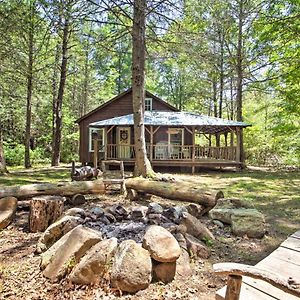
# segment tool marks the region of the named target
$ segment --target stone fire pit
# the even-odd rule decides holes
[[[71,208],[64,213],[63,217],[47,228],[40,238],[37,245],[37,252],[41,254],[41,267],[44,276],[55,282],[67,276],[74,284],[94,284],[104,279],[110,282],[111,286],[123,291],[133,293],[139,290],[147,288],[152,281],[161,281],[167,283],[179,276],[191,276],[191,271],[189,253],[194,257],[208,258],[210,251],[201,240],[208,240],[214,238],[207,228],[203,232],[203,225],[197,218],[197,205],[185,206],[163,207],[156,203],[150,203],[149,206],[134,206],[128,207],[118,204],[105,208],[96,206],[88,210],[84,210],[80,208]],[[199,205],[198,211],[202,210]]]

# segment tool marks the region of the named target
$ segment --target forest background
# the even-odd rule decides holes
[[[146,40],[147,50],[146,89],[180,109],[233,120],[240,119],[253,125],[245,130],[244,139],[247,164],[262,165],[300,165],[300,4],[297,0],[258,1],[254,0],[210,0],[160,1],[147,1],[147,17]],[[78,159],[78,147],[79,133],[75,120],[131,86],[132,24],[132,1],[30,0],[2,0],[0,6],[0,163],[4,153],[7,165],[24,165],[29,168],[32,164],[68,162]]]

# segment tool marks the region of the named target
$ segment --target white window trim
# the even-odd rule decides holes
[[[182,133],[182,137],[181,146],[184,145],[184,128],[169,128],[168,131],[168,144],[170,145],[171,143],[170,136],[172,132],[173,130],[173,132],[177,131],[181,131]]]
[[[104,128],[101,128],[89,127],[89,152],[94,152],[94,150],[92,150],[92,132],[93,130],[102,131],[103,138],[102,141],[102,147],[105,143],[105,132]]]
[[[153,109],[153,99],[151,98],[145,98],[145,111],[152,111]],[[146,100],[150,100],[150,110],[146,110]]]

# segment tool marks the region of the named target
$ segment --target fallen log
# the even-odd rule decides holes
[[[145,179],[139,177],[137,178],[131,178],[125,180],[125,184],[127,189],[132,189],[138,191],[174,200],[184,201],[189,202],[193,202],[199,204],[203,207],[202,215],[211,209],[217,204],[217,200],[224,197],[223,191],[214,192],[205,190],[194,185],[181,182],[166,182],[156,181]]]
[[[101,194],[105,193],[105,189],[103,181],[99,179],[99,180],[90,181],[74,182],[45,183],[25,185],[21,186],[1,187],[0,190],[0,199],[8,196],[15,197],[19,200],[41,195],[51,195],[72,196],[78,194]]]

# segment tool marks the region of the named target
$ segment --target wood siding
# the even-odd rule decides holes
[[[132,93],[130,89],[128,92],[123,94],[121,97],[117,97],[115,100],[111,101],[106,105],[104,105],[97,109],[92,113],[87,114],[86,117],[82,117],[78,122],[79,123],[80,131],[79,154],[81,163],[87,163],[93,161],[93,153],[89,151],[88,147],[89,139],[89,124],[93,122],[104,120],[129,114],[133,113],[132,106]],[[162,100],[151,94],[147,92],[146,95],[147,98],[152,98],[152,109],[159,111],[178,111],[176,108],[166,103]],[[108,134],[108,143],[116,143],[116,128],[112,128],[114,129]],[[131,134],[133,140],[133,128]]]

